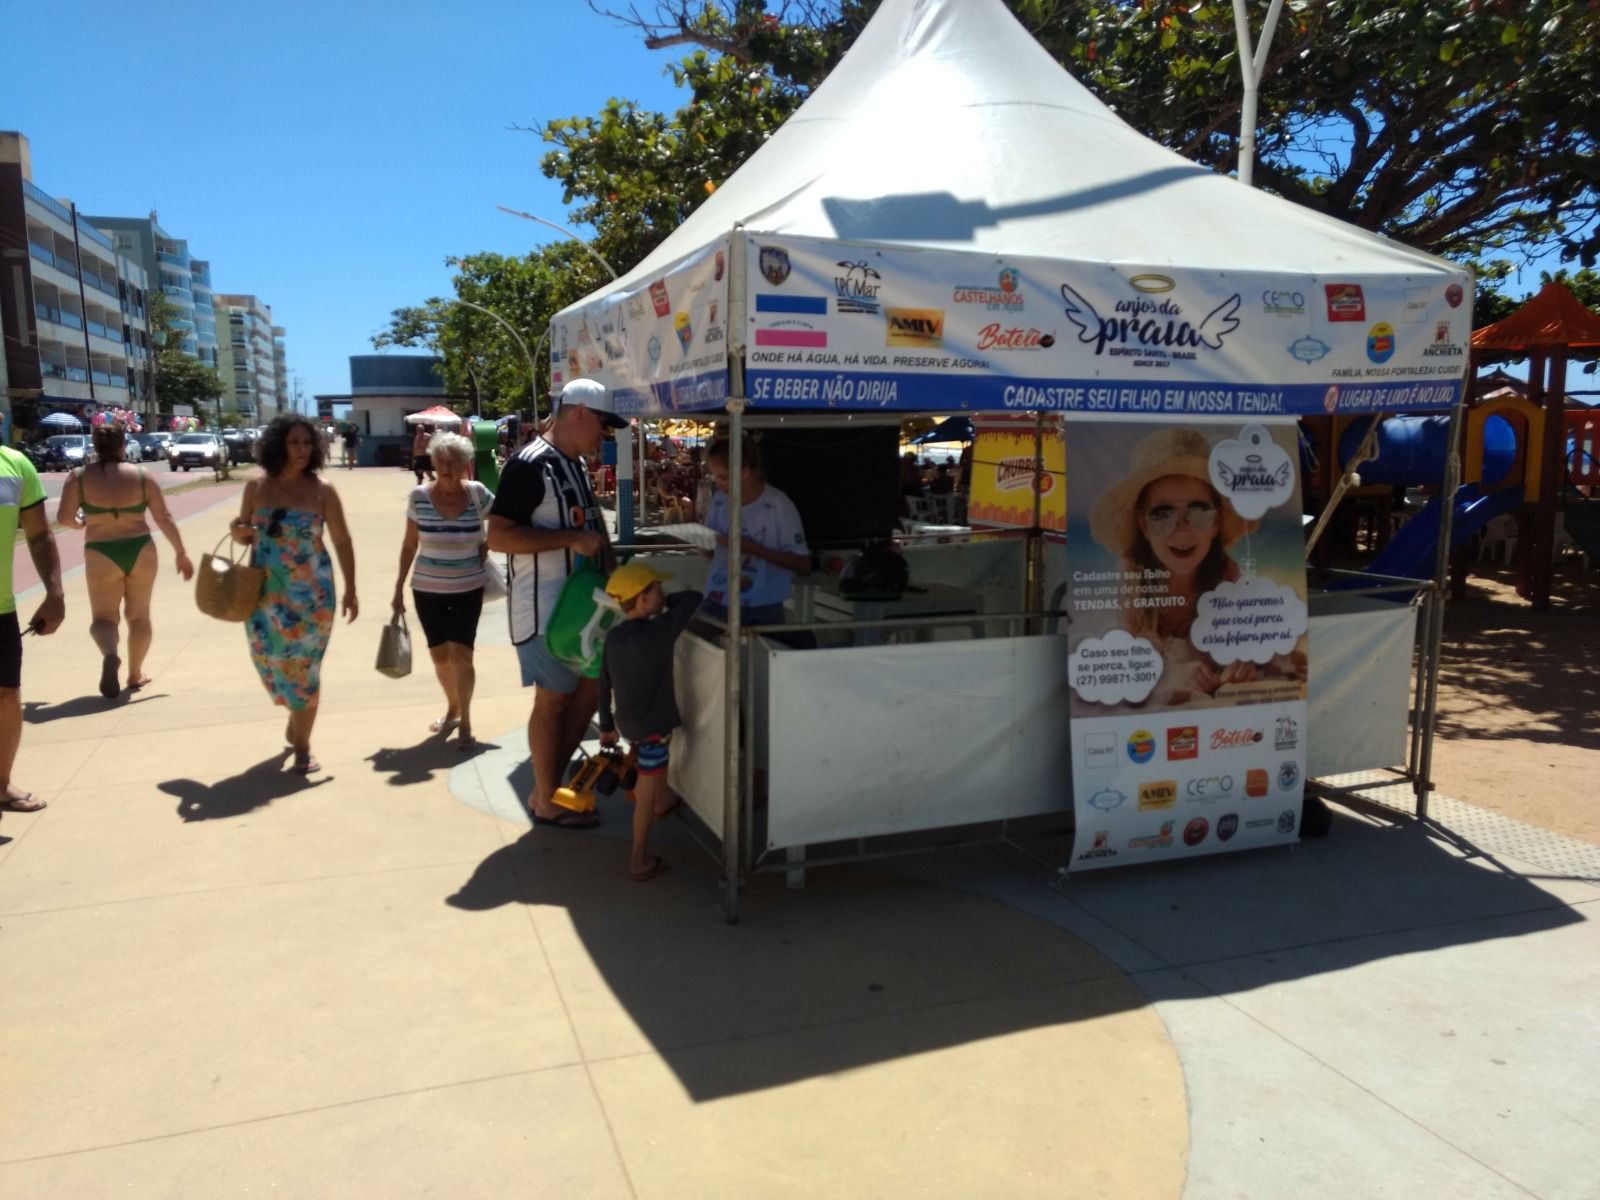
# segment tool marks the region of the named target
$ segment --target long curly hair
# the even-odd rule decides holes
[[[306,474],[316,475],[324,465],[323,441],[320,433],[309,419],[301,415],[284,415],[276,418],[269,424],[258,442],[257,459],[268,475],[275,476],[280,474],[288,463],[287,439],[291,430],[297,426],[304,428],[311,440],[311,455],[306,468]]]

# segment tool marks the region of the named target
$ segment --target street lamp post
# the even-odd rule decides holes
[[[489,316],[505,328],[518,345],[525,357],[530,374],[530,395],[533,403],[535,419],[537,416],[537,375],[534,359],[520,335],[510,323],[493,311],[483,306],[468,300],[457,298],[456,303]],[[481,398],[479,404],[481,418]]]
[[[618,272],[593,247],[589,242],[568,228],[546,219],[501,205],[495,206],[502,212],[543,225],[563,234],[577,243],[606,270],[612,280],[616,281],[619,277]]]

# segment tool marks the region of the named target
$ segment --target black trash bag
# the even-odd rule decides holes
[[[852,599],[869,600],[898,600],[907,591],[909,584],[909,568],[905,559],[888,545],[871,545],[846,564],[839,578],[838,590],[841,595]]]

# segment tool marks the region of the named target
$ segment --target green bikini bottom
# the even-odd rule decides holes
[[[85,543],[85,549],[97,551],[114,563],[126,577],[131,574],[144,547],[151,544],[153,539],[149,533],[133,537],[89,542]]]

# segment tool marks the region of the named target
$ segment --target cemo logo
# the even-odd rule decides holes
[[[1139,729],[1130,734],[1127,740],[1127,752],[1131,761],[1142,764],[1148,762],[1153,758],[1156,748],[1156,742],[1154,736],[1147,730]]]
[[[944,314],[943,309],[899,308],[885,308],[887,327],[886,345],[893,347],[929,347],[942,345]]]

